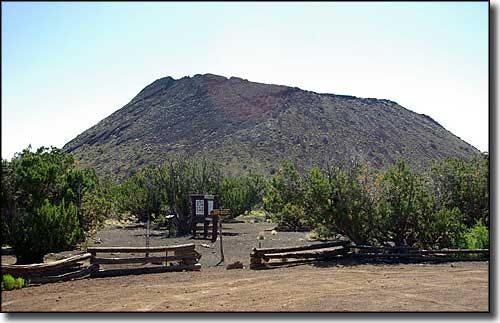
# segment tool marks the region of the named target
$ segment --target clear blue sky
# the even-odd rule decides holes
[[[411,110],[429,115],[449,130],[482,151],[488,151],[488,3],[446,2],[356,3],[200,3],[10,3],[2,2],[2,157],[7,158],[31,144],[35,148],[42,145],[62,147],[65,143],[127,103],[144,87],[156,79],[167,75],[177,78],[205,73],[242,77],[251,81],[289,85],[312,91],[391,99]]]

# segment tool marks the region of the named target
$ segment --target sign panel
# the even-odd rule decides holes
[[[202,215],[206,214],[204,212],[204,200],[196,200],[196,215]]]
[[[208,209],[208,215],[210,215],[212,210],[214,209],[214,202],[213,200],[209,200],[207,201],[208,207],[207,205]]]

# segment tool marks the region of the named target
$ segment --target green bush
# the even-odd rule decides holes
[[[335,236],[334,232],[330,229],[332,228],[321,224],[317,225],[315,225],[313,229],[309,234],[309,238],[313,240],[326,240],[331,238]]]
[[[29,285],[29,280],[26,280],[21,277],[15,278],[13,276],[9,274],[5,274],[2,278],[2,289],[7,290],[19,289],[30,286]]]
[[[11,290],[15,288],[16,284],[16,280],[12,275],[8,274],[4,274],[2,278],[2,288],[6,290]]]
[[[312,228],[321,236],[325,238],[339,234],[349,237],[353,241],[358,244],[363,244],[370,243],[376,236],[376,227],[374,221],[373,203],[365,187],[364,182],[366,175],[363,168],[356,166],[347,172],[337,167],[332,167],[325,172],[317,168],[312,168],[307,183],[306,203],[309,216],[308,220]]]
[[[95,234],[99,228],[101,228],[105,220],[112,217],[116,212],[115,200],[99,189],[88,193],[84,197],[78,215],[80,226],[87,236],[90,235]]]
[[[425,183],[421,176],[413,174],[407,165],[403,160],[399,160],[397,164],[389,169],[383,174],[380,185],[381,189],[381,195],[377,203],[376,209],[378,221],[378,231],[380,235],[378,239],[381,242],[392,241],[397,246],[404,246],[402,245],[414,246],[420,242],[421,224],[429,222],[427,218],[433,214],[434,210],[433,200],[426,190]]]
[[[44,255],[49,252],[59,252],[70,248],[76,244],[83,236],[83,232],[79,225],[77,211],[76,207],[71,203],[66,206],[64,200],[58,205],[53,205],[47,199],[44,204],[39,208],[18,218],[15,226],[12,246],[16,251],[17,263],[22,264],[43,262]]]
[[[303,231],[308,229],[307,224],[304,208],[298,205],[290,203],[286,203],[283,207],[275,216],[277,220],[278,224],[278,229],[282,231]]]
[[[99,204],[103,199],[92,198],[99,186],[99,181],[93,170],[80,168],[71,155],[65,153],[54,147],[48,148],[42,147],[33,152],[29,146],[10,161],[2,160],[1,220],[2,224],[2,242],[13,246],[18,257],[18,263],[39,262],[44,258],[42,252],[55,252],[74,247],[76,243],[83,240],[86,232],[92,231],[103,220],[102,211],[99,215],[95,214],[103,209]]]
[[[249,176],[231,177],[226,177],[224,178],[220,187],[220,203],[221,207],[230,209],[232,212],[232,217],[238,216],[252,210],[257,205],[262,202],[262,198],[265,190],[265,180],[261,175],[251,174]]]
[[[417,230],[418,231],[419,245],[426,248],[452,248],[458,246],[465,228],[463,215],[457,207],[450,209],[440,209],[430,213],[419,222]]]
[[[155,216],[152,223],[158,227],[167,227],[170,225],[171,221],[171,220],[167,218],[164,214],[155,215]]]
[[[464,224],[469,227],[475,226],[476,221],[480,220],[487,225],[489,224],[489,158],[488,153],[474,158],[470,163],[456,158],[448,158],[435,163],[430,169],[428,173],[431,183],[431,187],[434,195],[440,208],[452,209],[456,206],[464,215]]]
[[[263,198],[263,204],[265,211],[271,215],[271,219],[277,223],[279,228],[285,230],[296,230],[303,229],[304,225],[308,222],[306,218],[305,200],[306,185],[303,178],[292,163],[285,161],[283,165],[272,177],[265,195]]]
[[[247,182],[244,177],[228,177],[223,180],[221,187],[220,197],[220,201],[221,205],[225,208],[231,209],[233,218],[240,215],[249,210],[250,206],[248,202],[249,198],[249,186]]]
[[[489,249],[489,231],[488,227],[486,227],[482,221],[478,221],[474,227],[470,228],[463,233],[462,238],[460,245],[461,248],[472,249]]]
[[[15,286],[13,286],[17,289],[20,289],[27,286],[26,282],[25,281],[22,277],[18,277],[15,281]]]

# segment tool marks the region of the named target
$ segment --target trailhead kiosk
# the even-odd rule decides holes
[[[211,211],[219,208],[218,196],[214,195],[200,194],[191,195],[192,225],[192,230],[193,236],[196,236],[197,224],[203,223],[204,235],[206,239],[208,236],[208,232],[209,224],[212,223],[212,241],[215,241],[217,236],[217,225],[213,222],[214,217],[211,215]]]

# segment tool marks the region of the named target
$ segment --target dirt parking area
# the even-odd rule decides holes
[[[488,263],[457,263],[433,265],[364,265],[320,268],[310,265],[255,271],[246,269],[240,270],[226,270],[222,268],[205,268],[198,272],[181,272],[78,280],[33,287],[2,293],[2,311],[210,311],[488,311]]]
[[[40,311],[222,311],[226,312],[255,311],[470,311],[488,311],[488,262],[468,262],[433,264],[398,264],[394,265],[368,264],[351,265],[327,262],[262,270],[248,270],[249,252],[260,242],[263,247],[309,244],[306,233],[272,233],[273,225],[268,223],[233,223],[223,225],[227,234],[223,236],[226,264],[239,260],[245,264],[245,269],[226,270],[224,266],[216,266],[220,259],[218,248],[220,244],[201,239],[179,238],[167,238],[166,233],[160,230],[152,230],[151,245],[172,245],[192,242],[196,244],[196,250],[202,254],[202,269],[198,272],[175,272],[105,278],[84,279],[36,286],[2,293],[2,312]],[[124,227],[109,227],[99,232],[96,245],[109,246],[144,246],[144,227],[134,225]],[[258,233],[264,233],[265,240],[257,240]]]

